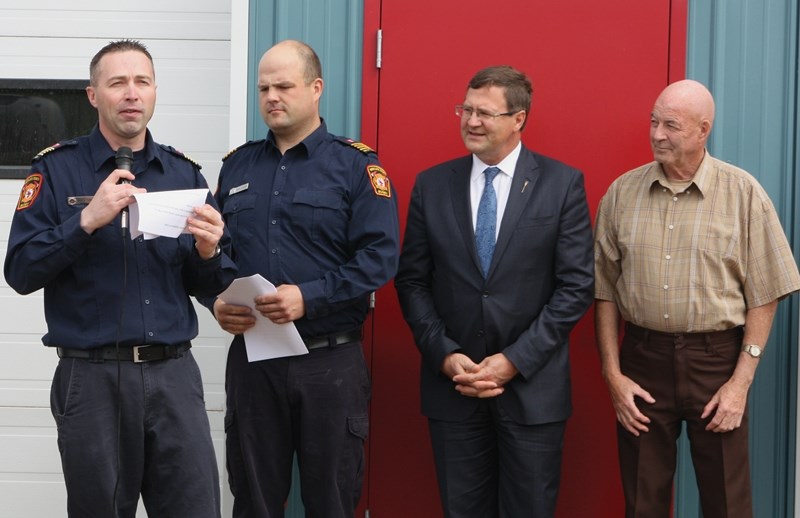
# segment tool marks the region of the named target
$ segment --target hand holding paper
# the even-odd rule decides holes
[[[192,189],[141,193],[133,194],[137,202],[130,205],[130,234],[132,240],[143,235],[145,239],[152,239],[160,236],[177,238],[181,233],[189,232],[186,229],[187,220],[194,212],[194,208],[205,204],[208,189]]]
[[[255,298],[263,294],[276,292],[275,286],[257,273],[249,277],[235,279],[231,285],[217,297],[226,303],[250,307],[256,319],[255,325],[243,333],[249,362],[281,357],[299,355],[309,353],[293,322],[277,324],[261,314],[256,308]]]

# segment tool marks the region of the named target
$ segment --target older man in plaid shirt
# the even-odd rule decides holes
[[[778,301],[800,288],[800,275],[775,210],[765,191],[749,173],[712,157],[705,148],[714,120],[714,101],[709,91],[700,83],[688,80],[669,85],[656,100],[651,116],[650,138],[655,161],[618,177],[603,198],[598,211],[595,244],[597,338],[603,372],[617,416],[619,454],[627,517],[669,517],[676,458],[676,441],[685,420],[705,518],[752,518],[747,431],[747,394],[769,334]],[[620,317],[627,323],[621,349],[618,340]]]

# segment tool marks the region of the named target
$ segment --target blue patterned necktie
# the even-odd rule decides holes
[[[492,183],[494,178],[501,170],[496,167],[489,167],[484,170],[485,180],[485,187],[479,203],[476,223],[475,234],[478,255],[482,266],[484,277],[488,275],[496,240],[497,210],[497,197]]]

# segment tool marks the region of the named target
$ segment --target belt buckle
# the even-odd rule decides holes
[[[132,361],[135,363],[141,363],[145,361],[140,356],[140,349],[148,347],[147,345],[137,345],[132,347]]]

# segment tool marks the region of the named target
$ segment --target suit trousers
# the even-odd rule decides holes
[[[704,518],[751,518],[752,512],[748,449],[748,424],[746,411],[740,428],[726,433],[709,432],[704,429],[714,416],[700,419],[704,408],[716,392],[732,375],[740,353],[743,334],[742,328],[710,333],[662,333],[627,324],[620,354],[621,372],[648,391],[656,401],[651,405],[638,398],[635,403],[651,421],[648,425],[649,430],[636,437],[618,424],[619,457],[626,508],[626,518],[665,518],[670,516],[673,481],[677,460],[677,440],[681,432],[682,422],[686,423],[692,459],[697,479]]]
[[[560,480],[565,421],[533,425],[518,424],[509,418],[495,399],[481,400],[475,413],[465,420],[456,422],[428,419],[443,511],[445,518],[550,518],[554,515]]]
[[[227,464],[230,485],[234,498],[233,517],[238,518],[283,518],[291,483],[293,459],[296,453],[299,467],[301,492],[306,515],[321,518],[352,518],[360,498],[365,460],[364,444],[368,431],[368,403],[370,395],[370,380],[360,340],[332,347],[315,349],[304,355],[248,363],[243,339],[240,335],[235,337],[229,351],[226,375],[227,409],[225,420]]]

